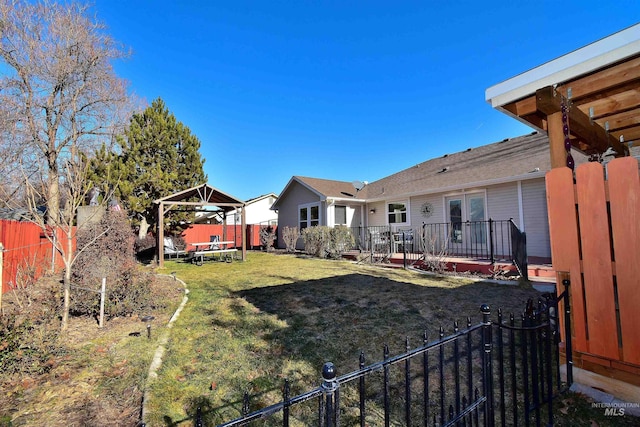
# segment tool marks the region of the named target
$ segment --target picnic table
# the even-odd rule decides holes
[[[211,259],[216,259],[217,255],[221,261],[224,260],[228,262],[232,262],[234,256],[237,252],[237,248],[228,248],[228,245],[236,243],[233,241],[211,241],[207,242],[189,243],[196,249],[190,252],[190,258],[191,262],[199,266],[203,265],[206,256],[211,254]]]

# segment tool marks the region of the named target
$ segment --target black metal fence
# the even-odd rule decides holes
[[[526,234],[520,230],[512,220],[510,220],[511,242],[513,257],[513,262],[516,266],[521,276],[526,280],[528,280],[528,259],[526,247]]]
[[[411,349],[407,338],[405,353],[390,357],[388,346],[384,346],[384,361],[366,365],[364,353],[360,355],[358,370],[339,376],[336,367],[328,362],[322,368],[322,383],[316,389],[290,397],[291,384],[285,380],[281,402],[251,412],[251,396],[244,394],[241,417],[218,426],[223,427],[251,425],[271,426],[310,425],[329,427],[344,425],[466,426],[553,425],[553,398],[568,388],[572,380],[570,341],[566,347],[567,372],[565,381],[561,378],[559,346],[559,300],[565,308],[564,326],[565,338],[571,329],[568,305],[568,280],[564,292],[558,299],[548,294],[536,302],[529,301],[525,310],[519,315],[510,314],[506,319],[498,309],[496,322],[492,322],[490,308],[486,305],[481,306],[482,322],[472,325],[469,318],[463,330],[454,322],[453,334],[446,336],[441,327],[437,340],[430,342],[425,332],[421,347]],[[203,413],[198,409],[195,426],[203,427]]]
[[[403,253],[411,260],[417,260],[426,252],[439,254],[454,257],[462,257],[489,261],[493,263],[497,261],[513,262],[517,259],[520,263],[518,267],[525,266],[527,257],[524,235],[511,219],[507,220],[496,220],[490,219],[485,221],[474,221],[443,223],[423,224],[419,227],[396,227],[386,226],[352,227],[351,230],[355,243],[353,248],[371,253],[372,259],[384,260],[394,253]],[[521,274],[528,270],[523,267]]]

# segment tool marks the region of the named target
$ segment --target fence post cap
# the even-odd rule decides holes
[[[333,363],[331,362],[326,362],[323,366],[322,371],[322,375],[323,379],[327,380],[331,380],[335,379],[336,375],[335,367]]]
[[[483,314],[490,314],[490,306],[487,304],[482,304],[480,309]]]

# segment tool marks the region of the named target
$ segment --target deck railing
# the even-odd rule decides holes
[[[452,257],[461,257],[479,260],[487,260],[493,263],[497,261],[514,262],[517,258],[520,263],[519,267],[526,271],[526,240],[512,220],[496,220],[491,219],[484,221],[473,221],[423,224],[417,227],[403,227],[383,226],[355,227],[351,228],[355,243],[353,249],[380,255],[385,253],[389,256],[394,253],[405,253],[419,256],[428,251],[436,250]]]

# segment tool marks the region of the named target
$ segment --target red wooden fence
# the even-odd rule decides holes
[[[9,220],[0,220],[0,242],[4,246],[2,273],[2,289],[3,293],[14,287],[26,285],[25,280],[38,278],[44,272],[50,269],[52,262],[52,245],[39,226],[33,223]],[[56,267],[61,265],[61,258],[56,253]]]
[[[640,177],[638,160],[630,157],[612,160],[607,167],[607,180],[602,165],[596,162],[580,165],[575,172],[575,184],[572,171],[568,168],[553,169],[546,175],[546,182],[553,266],[555,271],[568,273],[571,281],[570,292],[572,304],[573,348],[585,360],[629,372],[640,372],[640,264],[640,223],[637,216],[640,211]],[[557,291],[563,291],[560,284]]]
[[[202,224],[194,224],[181,234],[187,244],[187,250],[194,249],[189,243],[204,242],[210,241],[211,236],[218,236],[220,241],[233,241],[239,249],[242,245],[242,225]],[[247,234],[247,249],[261,247],[260,236],[260,230],[263,226],[252,224],[246,226]],[[229,245],[231,247],[235,246]]]
[[[16,286],[24,285],[23,281],[28,278],[36,279],[49,269],[54,261],[56,267],[63,267],[62,261],[59,254],[55,254],[56,258],[52,261],[52,245],[38,225],[28,222],[8,220],[0,220],[0,242],[4,246],[2,273],[2,289],[3,293]],[[221,240],[234,241],[236,247],[242,247],[242,229],[240,225],[218,225],[196,224],[182,233],[186,243],[190,243],[210,241],[210,236],[217,235]],[[261,225],[247,225],[247,248],[256,248],[261,246],[260,237]],[[193,249],[191,246],[186,249]]]

